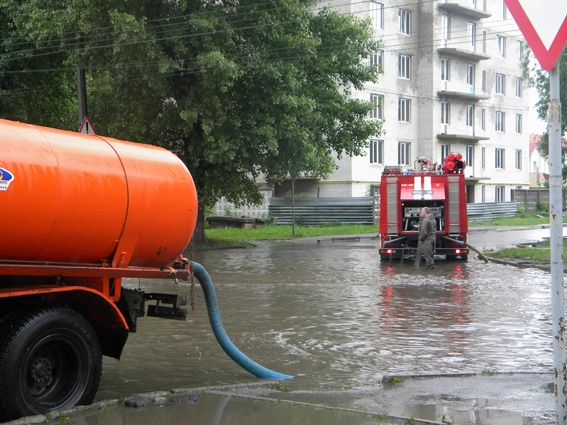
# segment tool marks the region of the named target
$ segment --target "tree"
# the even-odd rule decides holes
[[[67,52],[61,50],[60,46],[52,44],[47,37],[42,37],[25,27],[28,10],[17,2],[3,1],[0,6],[0,114],[2,118],[61,128],[69,128],[78,129],[75,111],[76,99],[73,71],[61,65],[69,58]]]
[[[550,92],[549,73],[544,71],[534,60],[530,69],[530,59],[528,54],[526,54],[522,63],[523,77],[529,82],[531,86],[536,88],[539,98],[536,107],[540,119],[546,121],[548,118],[548,114],[550,98]],[[561,126],[561,134],[565,134],[567,130],[567,56],[563,54],[559,57],[560,65]],[[545,158],[549,158],[549,129],[542,136],[541,141],[536,148]],[[563,182],[567,181],[567,166],[564,161],[567,155],[567,149],[563,143],[562,150],[562,170]]]
[[[214,205],[222,195],[237,205],[260,203],[261,197],[254,182],[262,174],[273,184],[290,175],[307,174],[314,177],[325,177],[336,167],[332,155],[360,155],[369,137],[381,133],[381,123],[366,119],[371,103],[347,97],[350,91],[377,79],[378,71],[362,60],[378,48],[369,23],[325,9],[314,14],[309,0],[287,0],[272,2],[254,0],[202,1],[141,0],[134,2],[122,0],[28,0],[22,3],[35,11],[27,27],[50,32],[49,20],[58,19],[60,41],[73,36],[74,44],[68,53],[68,63],[87,67],[90,118],[98,133],[135,141],[160,145],[174,151],[185,163],[193,175],[199,196],[199,229],[195,239],[204,238],[203,222],[205,210]]]

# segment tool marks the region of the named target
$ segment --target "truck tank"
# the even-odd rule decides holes
[[[163,267],[173,262],[186,247],[193,233],[197,217],[197,194],[191,175],[179,158],[167,150],[154,146],[122,141],[106,137],[86,135],[9,121],[0,120],[0,222],[2,229],[0,237],[0,260],[108,264],[114,266]]]

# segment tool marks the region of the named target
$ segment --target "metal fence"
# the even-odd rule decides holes
[[[335,222],[347,224],[366,224],[370,225],[374,224],[373,211],[374,202],[371,197],[334,197],[330,198],[305,198],[295,199],[295,210],[296,224],[307,225],[318,225],[326,223]],[[277,224],[292,224],[292,200],[289,198],[271,198],[269,206],[270,215]]]
[[[295,206],[296,224],[307,225],[318,225],[333,222],[348,224],[366,224],[371,225],[378,222],[378,218],[375,214],[375,209],[379,204],[378,200],[371,197],[361,197],[357,198],[301,198],[295,200]],[[482,221],[505,217],[514,217],[518,210],[518,202],[503,202],[499,203],[467,203],[468,221]],[[270,198],[269,213],[276,224],[292,224],[292,207],[290,198]]]
[[[510,217],[514,217],[518,210],[517,202],[502,202],[498,203],[494,202],[495,203],[471,203],[467,204],[468,220],[471,221],[476,221],[491,220],[497,218]]]

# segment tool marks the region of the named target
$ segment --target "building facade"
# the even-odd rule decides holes
[[[338,170],[325,181],[296,180],[295,193],[311,197],[352,197],[369,196],[378,185],[384,166],[413,167],[417,158],[425,158],[439,165],[448,153],[460,153],[466,161],[467,202],[496,202],[511,201],[511,189],[525,189],[529,187],[530,157],[528,120],[529,102],[526,83],[522,79],[521,61],[525,52],[523,38],[503,0],[386,0],[372,1],[350,0],[313,1],[314,11],[326,6],[340,13],[371,20],[377,38],[382,40],[382,48],[370,56],[369,63],[382,71],[379,82],[367,84],[362,91],[352,91],[352,96],[373,102],[374,107],[368,119],[383,120],[383,134],[370,139],[366,156],[341,158]],[[272,196],[283,197],[291,192],[291,182],[287,181],[273,190]]]
[[[383,41],[382,49],[371,56],[370,63],[383,71],[377,84],[367,84],[363,91],[353,92],[353,96],[373,102],[375,106],[369,119],[382,119],[384,134],[371,139],[366,157],[343,158],[339,163],[339,169],[327,181],[303,182],[300,189],[312,196],[368,196],[370,186],[378,185],[384,166],[413,167],[417,158],[427,158],[433,163],[440,163],[448,153],[461,153],[466,162],[468,202],[491,202],[510,201],[510,189],[527,188],[529,184],[529,129],[525,128],[528,121],[529,102],[525,83],[522,79],[521,63],[524,53],[524,40],[503,0],[416,0],[383,0],[377,1],[338,0],[314,3],[314,8],[328,7],[341,13],[371,19],[377,37]],[[290,190],[285,184],[282,190]]]

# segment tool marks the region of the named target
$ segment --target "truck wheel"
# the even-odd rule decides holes
[[[76,312],[65,308],[51,308],[33,312],[18,320],[4,336],[0,344],[0,419],[9,420],[24,416],[40,414],[72,407],[76,405],[91,403],[97,391],[102,371],[102,357],[100,345],[96,332],[85,318]]]

